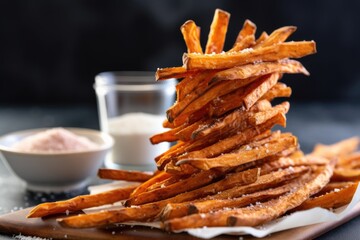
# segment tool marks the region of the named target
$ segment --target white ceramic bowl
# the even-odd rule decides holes
[[[95,176],[98,170],[103,164],[106,154],[112,147],[114,142],[111,136],[102,132],[94,130],[77,128],[65,128],[79,136],[84,136],[100,146],[94,150],[90,150],[73,152],[55,153],[29,153],[21,152],[11,147],[15,143],[28,136],[47,130],[48,129],[37,129],[21,131],[8,134],[0,137],[0,156],[11,171],[21,179],[25,181],[29,190],[48,192],[54,192],[69,191],[86,186],[91,178]]]

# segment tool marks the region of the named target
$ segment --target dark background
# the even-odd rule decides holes
[[[290,101],[331,102],[345,101],[357,104],[360,98],[360,71],[358,58],[360,54],[359,40],[360,34],[360,1],[250,1],[228,0],[224,1],[192,0],[137,0],[127,1],[113,0],[99,1],[63,0],[1,0],[0,5],[0,105],[17,104],[71,104],[75,103],[96,104],[96,99],[92,85],[96,74],[103,71],[116,70],[146,70],[155,71],[157,67],[177,66],[182,65],[181,56],[186,49],[179,28],[186,20],[192,19],[202,28],[201,37],[204,46],[215,8],[221,8],[231,13],[230,22],[225,49],[232,45],[245,19],[249,19],[256,23],[258,28],[258,35],[264,30],[269,33],[279,27],[293,24],[299,28],[290,40],[316,40],[318,48],[318,53],[300,60],[311,73],[310,77],[291,75],[285,77],[285,81],[293,88],[293,95]]]

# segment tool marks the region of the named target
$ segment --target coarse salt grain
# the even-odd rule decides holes
[[[95,143],[84,137],[75,134],[65,129],[61,128],[54,128],[52,129],[46,130],[30,136],[23,139],[12,146],[14,149],[25,152],[43,152],[50,153],[59,152],[80,151],[94,149],[100,147]]]

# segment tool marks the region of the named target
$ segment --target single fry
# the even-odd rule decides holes
[[[259,45],[269,37],[269,36],[265,31],[263,32],[262,32],[258,39],[257,38],[255,44],[256,46]]]
[[[272,73],[274,74],[270,74],[268,78],[266,77],[261,80],[257,82],[252,83],[249,87],[247,87],[245,92],[244,95],[243,103],[245,107],[247,110],[251,108],[258,100],[276,84],[279,78],[280,77],[278,73]]]
[[[310,209],[316,207],[320,207],[324,208],[329,209],[337,208],[345,205],[351,202],[351,201],[358,186],[358,182],[355,182],[341,189],[336,189],[336,190],[317,197],[308,199],[304,202],[298,207],[294,210],[298,211]]]
[[[292,26],[285,26],[287,27],[283,27],[276,30],[271,33],[270,36],[263,41],[261,43],[257,44],[255,48],[265,47],[273,45],[284,42],[290,35],[296,31],[296,27]]]
[[[354,152],[347,155],[343,156],[340,157],[337,163],[337,167],[344,168],[349,168],[353,169],[356,168],[360,168],[360,152]]]
[[[276,98],[281,97],[290,97],[292,92],[291,88],[287,86],[283,83],[280,83],[278,82],[267,92],[259,99],[262,100],[266,100],[271,101]]]
[[[42,217],[54,214],[63,213],[70,211],[78,211],[87,208],[99,206],[107,204],[111,204],[128,198],[133,190],[137,187],[135,186],[131,186],[129,187],[116,189],[96,194],[90,195],[85,195],[74,197],[74,198],[62,201],[43,203],[38,205],[32,209],[29,213],[27,217],[30,218]]]
[[[155,74],[155,79],[158,80],[164,80],[172,78],[177,78],[177,79],[186,77],[195,73],[197,71],[190,71],[185,68],[181,66],[182,67],[177,67],[161,68],[157,69],[156,73]]]
[[[325,194],[330,192],[337,191],[340,189],[346,188],[355,183],[353,182],[333,182],[331,181],[322,189],[317,193],[312,196],[312,198],[324,195]]]
[[[304,156],[296,157],[297,152],[294,153],[296,154],[292,154],[289,156],[283,157],[279,157],[273,160],[264,161],[264,163],[259,166],[261,168],[261,172],[262,174],[266,174],[276,170],[277,169],[299,166],[318,166],[325,165],[329,163],[329,160],[325,158],[321,157],[306,155],[308,156]]]
[[[290,106],[289,102],[284,102],[270,109],[264,111],[260,111],[253,114],[249,117],[249,123],[254,126],[257,125],[259,125],[265,122],[273,117],[279,113],[281,113],[286,114],[288,111],[290,107]]]
[[[98,170],[98,176],[103,179],[120,180],[128,181],[143,182],[148,180],[153,177],[153,173],[138,171],[134,171],[115,169],[103,169],[103,168]]]
[[[240,41],[235,43],[235,45],[227,52],[235,52],[240,51],[244,49],[252,47],[254,44],[255,46],[255,37],[254,35],[250,35],[245,37]]]
[[[247,19],[246,19],[244,23],[242,28],[239,33],[234,44],[234,48],[239,42],[242,42],[246,37],[250,36],[254,36],[256,32],[257,27],[256,26],[253,22]]]
[[[119,223],[131,221],[145,221],[153,219],[159,214],[162,208],[166,205],[166,201],[161,201],[163,202],[158,202],[147,204],[132,208],[122,208],[114,210],[106,210],[92,213],[88,214],[80,214],[80,215],[57,219],[60,224],[66,227],[77,228],[86,228],[99,227],[106,226],[113,223]]]
[[[209,54],[214,53],[218,53],[222,52],[225,40],[228,25],[230,17],[229,13],[220,9],[216,9],[213,20],[210,27],[210,30],[206,47],[205,53]]]
[[[191,53],[183,55],[183,61],[185,68],[193,70],[198,69],[222,69],[229,68],[255,62],[262,61],[276,61],[281,59],[290,58],[300,58],[312,54],[316,53],[316,45],[314,41],[301,41],[299,42],[290,42],[282,43],[266,47],[255,49],[245,49],[239,52],[224,53],[218,54],[203,54],[205,55]]]
[[[356,151],[358,147],[360,140],[358,137],[353,137],[341,141],[331,145],[327,145],[319,144],[315,145],[314,149],[312,153],[312,154],[317,155],[323,156],[328,158],[337,157],[349,154]]]
[[[334,171],[332,178],[331,177],[332,181],[360,181],[360,169],[339,168],[335,168]]]
[[[200,42],[199,35],[199,30],[194,21],[190,20],[188,20],[182,25],[180,29],[182,33],[184,39],[189,53],[203,53]]]
[[[309,75],[309,73],[304,67],[301,63],[295,60],[284,59],[276,62],[265,62],[257,63],[253,64],[253,63],[240,66],[224,70],[219,72],[215,74],[211,81],[212,83],[215,82],[226,80],[243,79],[256,76],[260,76],[269,74],[274,72],[295,74],[296,73],[301,73],[305,75]]]
[[[176,133],[183,129],[183,126],[179,126],[179,127],[174,128],[162,133],[157,134],[153,135],[150,139],[150,141],[152,144],[156,144],[162,142],[172,142],[180,139],[176,136]]]

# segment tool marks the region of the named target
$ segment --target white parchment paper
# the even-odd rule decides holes
[[[256,228],[252,227],[209,227],[190,229],[182,230],[192,235],[200,238],[209,239],[222,234],[241,235],[248,234],[260,238],[276,232],[293,228],[305,226],[313,224],[340,220],[350,213],[360,201],[360,185],[359,185],[351,202],[347,205],[332,211],[320,208],[315,208],[308,210],[296,212]],[[130,183],[122,181],[113,182],[113,183],[89,187],[90,194],[92,194],[108,190],[119,187],[124,187],[130,184],[138,184],[136,183]],[[103,206],[84,210],[85,213],[89,213],[101,210],[121,207],[120,203]],[[157,222],[149,223],[130,222],[125,224],[139,225],[159,228],[161,224]]]

